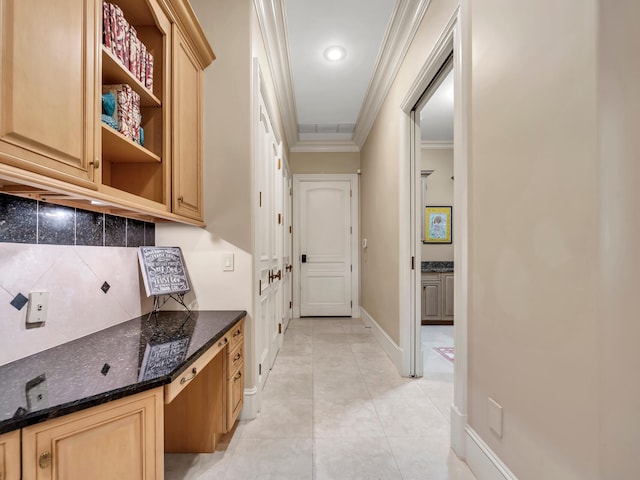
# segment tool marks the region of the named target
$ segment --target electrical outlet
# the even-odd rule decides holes
[[[488,399],[488,422],[490,429],[499,437],[497,438],[502,438],[503,430],[503,407],[490,397]]]
[[[35,328],[44,326],[47,318],[48,310],[48,291],[35,291],[29,293],[29,299],[26,323],[27,328]]]

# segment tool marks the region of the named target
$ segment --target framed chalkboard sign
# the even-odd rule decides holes
[[[176,294],[183,294],[190,291],[190,284],[186,268],[184,264],[182,253],[180,247],[154,247],[139,247],[138,253],[141,270],[147,296],[167,295]]]

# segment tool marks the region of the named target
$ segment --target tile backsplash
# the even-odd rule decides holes
[[[139,316],[151,310],[153,302],[146,296],[138,265],[137,248],[129,248],[145,245],[155,245],[155,224],[76,209],[0,194],[0,365],[16,360]],[[47,291],[49,307],[46,324],[40,328],[25,328],[28,305],[24,301],[32,291]]]
[[[39,244],[71,245],[134,247],[155,245],[155,224],[107,214],[92,212],[4,194],[0,194],[0,242]]]

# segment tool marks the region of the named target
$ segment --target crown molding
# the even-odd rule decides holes
[[[359,152],[360,150],[359,146],[351,140],[345,141],[334,140],[318,141],[308,141],[300,140],[290,147],[290,152]]]
[[[362,148],[378,115],[383,103],[396,76],[412,41],[422,20],[431,0],[398,0],[383,42],[383,47],[380,53],[361,109],[357,120],[353,138],[355,144]]]
[[[296,108],[293,83],[291,73],[286,22],[284,11],[283,0],[254,0],[254,5],[272,76],[277,101],[284,129],[284,135],[290,147],[296,144],[298,140]]]
[[[454,145],[453,141],[421,141],[421,149],[453,149]]]

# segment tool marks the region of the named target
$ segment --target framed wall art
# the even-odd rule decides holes
[[[424,243],[433,244],[452,244],[452,206],[426,206],[425,210],[424,224],[425,222]]]

